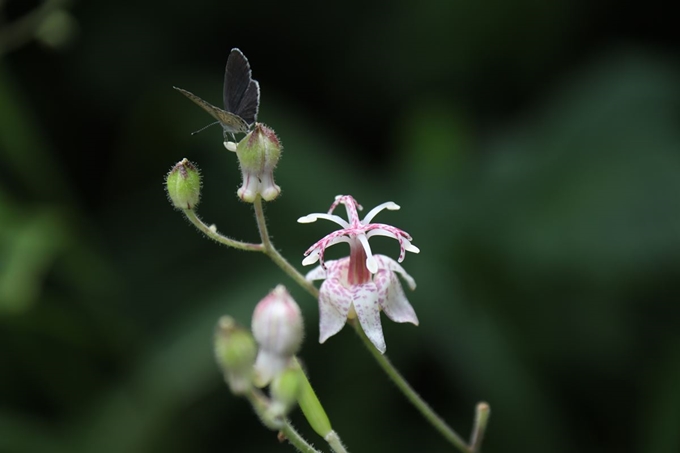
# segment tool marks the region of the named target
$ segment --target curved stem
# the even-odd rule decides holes
[[[298,433],[287,419],[280,431],[286,436],[286,439],[300,451],[304,453],[322,453],[314,448]]]
[[[206,225],[196,214],[193,210],[184,209],[183,211],[188,220],[207,236],[217,242],[240,250],[265,252],[265,247],[261,244],[255,244],[238,241],[224,236],[217,232],[216,227]]]
[[[253,204],[254,205],[255,213],[256,220],[260,237],[264,246],[265,250],[273,249],[273,248],[266,223],[266,219],[264,214],[261,196],[258,194]]]
[[[441,435],[462,452],[467,453],[473,453],[471,449],[459,434],[446,424],[442,418],[438,416],[430,406],[421,398],[392,364],[386,356],[380,353],[370,341],[360,326],[355,320],[350,320],[351,323],[359,337],[360,337],[369,351],[390,378],[397,386],[411,403],[416,407],[427,420]]]
[[[261,392],[255,389],[251,389],[245,395],[250,402],[259,418],[265,426],[273,430],[277,430],[284,434],[287,440],[299,451],[303,453],[322,453],[310,445],[294,428],[288,419],[284,419],[281,423],[275,423],[265,415],[269,401]]]
[[[255,215],[258,228],[264,249],[264,253],[271,258],[274,263],[280,267],[287,275],[316,298],[318,298],[318,289],[310,282],[305,279],[303,275],[284,258],[274,247],[269,236],[262,204],[261,197],[258,195],[254,203]]]

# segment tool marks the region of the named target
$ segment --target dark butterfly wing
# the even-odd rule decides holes
[[[256,120],[259,107],[259,99],[260,95],[259,84],[251,76],[251,69],[247,59],[239,49],[235,48],[230,52],[225,70],[224,89],[223,95],[224,99],[225,110],[239,116],[249,125],[253,124]]]
[[[244,133],[248,131],[249,125],[239,116],[216,107],[190,92],[177,87],[173,87],[191,100],[203,109],[218,121],[219,121],[226,133]]]
[[[234,112],[245,121],[249,125],[256,123],[259,107],[260,89],[258,81],[252,80],[242,99],[242,101],[237,112]]]

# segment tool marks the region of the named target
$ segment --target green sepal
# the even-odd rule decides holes
[[[296,359],[295,364],[299,370],[301,378],[300,385],[300,392],[298,398],[298,403],[306,419],[315,432],[324,438],[333,431],[328,417],[324,409],[316,395],[304,372],[300,367]]]

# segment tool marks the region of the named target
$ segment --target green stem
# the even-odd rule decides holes
[[[441,419],[433,410],[413,389],[404,378],[392,364],[386,356],[380,353],[370,341],[356,320],[350,321],[356,332],[362,340],[369,351],[388,376],[397,386],[411,403],[416,407],[432,426],[448,441],[462,452],[467,453],[472,453],[471,449],[459,434],[458,434]]]
[[[288,419],[285,419],[280,422],[276,422],[265,415],[269,401],[259,390],[252,389],[246,395],[258,416],[264,425],[273,430],[281,431],[289,442],[299,451],[303,453],[322,453],[310,445],[294,428]]]
[[[476,408],[476,414],[470,442],[470,449],[472,453],[479,453],[481,449],[481,445],[483,440],[490,413],[490,408],[487,402],[479,402]]]
[[[286,439],[300,451],[304,453],[321,453],[320,451],[312,447],[294,428],[291,424],[290,421],[286,420],[281,430],[286,437]]]
[[[258,228],[264,249],[264,253],[290,277],[297,283],[316,298],[318,298],[318,290],[311,282],[307,281],[301,273],[294,267],[276,250],[271,241],[266,224],[266,220],[263,209],[261,197],[258,195],[254,203],[255,216]]]
[[[265,247],[261,244],[255,244],[238,241],[224,236],[217,232],[216,228],[206,225],[196,214],[193,210],[184,209],[183,211],[188,220],[192,223],[202,232],[207,236],[217,242],[240,250],[265,252]]]
[[[331,448],[335,453],[348,453],[345,447],[342,443],[338,435],[335,431],[331,431],[325,438],[325,439]]]

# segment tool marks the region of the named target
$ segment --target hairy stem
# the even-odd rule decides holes
[[[286,439],[293,445],[301,452],[306,453],[321,453],[320,451],[312,447],[294,428],[291,424],[287,419],[280,431],[285,435]]]
[[[246,395],[256,413],[264,425],[273,430],[280,431],[291,444],[299,451],[303,453],[322,453],[310,445],[294,428],[288,419],[278,420],[273,420],[268,417],[266,413],[269,401],[259,390],[251,389]]]
[[[348,453],[346,449],[338,435],[335,431],[331,431],[325,438],[325,439],[331,448],[335,453]]]
[[[214,226],[209,226],[200,219],[193,210],[185,209],[183,211],[188,220],[207,236],[219,243],[225,245],[238,249],[248,251],[252,251],[265,252],[265,246],[262,244],[247,243],[229,238],[218,233]]]
[[[274,263],[280,267],[287,275],[316,298],[318,298],[318,290],[313,284],[305,279],[303,275],[284,258],[276,249],[273,245],[269,236],[262,204],[261,197],[258,195],[254,203],[255,215],[258,228],[264,249],[264,253],[271,258]]]

